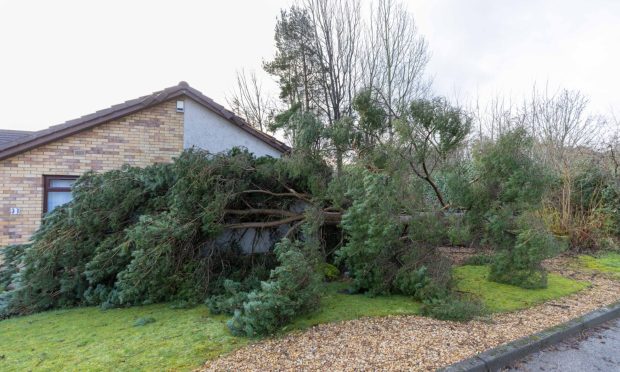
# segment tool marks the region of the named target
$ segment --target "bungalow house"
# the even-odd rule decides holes
[[[285,144],[266,134],[251,127],[248,123],[187,84],[183,81],[177,85],[37,132],[30,132],[15,130],[0,130],[0,247],[27,241],[39,225],[43,214],[71,199],[71,187],[78,176],[89,170],[104,171],[120,167],[124,164],[140,166],[161,162],[168,162],[185,148],[198,147],[213,153],[221,152],[236,146],[245,148],[259,156],[266,155],[278,157],[290,150]]]

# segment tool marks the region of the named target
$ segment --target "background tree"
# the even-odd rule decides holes
[[[371,15],[367,28],[364,43],[362,65],[364,86],[372,88],[373,92],[384,107],[388,115],[388,124],[390,128],[392,120],[400,114],[413,99],[424,97],[430,89],[430,81],[424,77],[425,68],[430,58],[427,41],[418,32],[413,16],[408,12],[403,4],[392,0],[379,0],[371,8]]]
[[[237,72],[236,77],[236,86],[231,95],[227,100],[229,105],[234,113],[244,118],[254,127],[262,131],[267,130],[269,121],[273,117],[275,108],[275,103],[271,97],[263,90],[262,85],[259,81],[254,71],[248,74],[243,70]]]
[[[263,67],[268,73],[277,78],[280,90],[280,98],[289,109],[297,105],[300,112],[310,112],[315,110],[317,91],[319,85],[320,67],[316,50],[314,36],[314,27],[308,11],[305,7],[293,5],[289,10],[282,10],[276,23],[274,39],[276,48],[276,53],[273,60],[264,62]]]
[[[540,90],[534,85],[531,98],[523,103],[520,114],[520,121],[538,141],[541,147],[541,153],[544,161],[557,168],[568,166],[571,159],[575,157],[577,151],[593,146],[599,141],[604,125],[604,119],[599,116],[595,116],[588,113],[588,98],[580,92],[563,89],[553,93],[546,86],[544,90]]]

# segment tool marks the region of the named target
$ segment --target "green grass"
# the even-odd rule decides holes
[[[188,370],[199,365],[206,360],[246,344],[248,340],[231,336],[225,325],[226,316],[210,316],[206,307],[202,306],[191,309],[171,309],[167,304],[155,305],[103,311],[92,307],[48,312],[0,321],[0,370],[7,371],[38,370],[59,370],[68,368],[72,370],[156,370],[167,369]],[[141,326],[133,326],[137,319],[153,317],[155,322]]]
[[[201,365],[204,361],[246,345],[251,340],[232,336],[225,325],[228,316],[212,316],[204,306],[187,309],[172,309],[165,304],[102,311],[94,307],[54,311],[0,321],[0,371],[42,370],[112,370],[190,370]],[[299,319],[286,329],[304,329],[316,324],[357,318],[363,316],[381,316],[393,314],[414,314],[419,312],[420,305],[409,298],[402,296],[395,296],[371,298],[361,295],[348,295],[337,292],[347,285],[340,283],[333,283],[329,285],[320,310]],[[139,319],[146,325],[134,326]],[[153,323],[143,322],[148,318],[155,319]]]
[[[568,295],[579,291],[589,286],[588,282],[572,280],[553,273],[548,274],[548,287],[544,289],[525,289],[510,285],[492,282],[487,279],[489,271],[488,266],[461,266],[454,269],[455,276],[459,281],[457,290],[479,296],[489,311],[494,312],[499,312],[512,311],[527,308],[543,302]]]
[[[607,274],[617,279],[620,279],[620,253],[606,253],[596,257],[584,255],[578,257],[579,264],[585,268]]]
[[[420,314],[421,303],[414,301],[411,297],[394,295],[386,296],[370,297],[358,294],[354,295],[339,293],[339,291],[347,288],[347,283],[329,283],[327,294],[321,299],[321,308],[317,311],[311,314],[301,317],[288,327],[288,329],[304,329],[320,323],[326,323],[338,321],[355,319],[360,317],[367,316],[371,317],[393,315],[405,315]]]

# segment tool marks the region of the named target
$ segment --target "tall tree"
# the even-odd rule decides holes
[[[330,125],[347,115],[352,116],[352,104],[358,85],[359,36],[361,29],[360,3],[356,0],[306,0],[305,5],[312,22],[314,36],[313,40],[320,69],[319,89],[320,93],[316,98],[318,114]]]
[[[273,60],[265,62],[263,66],[268,73],[277,78],[280,88],[280,97],[290,108],[296,106],[303,112],[311,111],[315,107],[314,103],[320,75],[318,59],[315,47],[313,27],[312,21],[306,8],[294,5],[288,10],[282,10],[276,23],[275,34],[276,53]]]
[[[365,85],[372,88],[386,109],[390,126],[393,119],[406,109],[406,105],[414,99],[421,98],[428,93],[430,86],[430,81],[423,76],[430,57],[427,43],[423,36],[419,34],[414,18],[407,10],[403,4],[392,0],[379,0],[372,6],[370,20],[366,32],[363,63],[364,81]]]

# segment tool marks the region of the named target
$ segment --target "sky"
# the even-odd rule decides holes
[[[0,0],[0,129],[39,130],[184,81],[224,105],[233,88],[237,70],[257,71],[267,90],[277,91],[275,83],[260,66],[274,54],[273,32],[279,9],[289,7],[293,0],[129,1],[29,1]],[[409,0],[404,2],[415,18],[420,32],[428,40],[431,56],[428,71],[435,93],[463,101],[475,99],[484,100],[499,94],[517,99],[531,91],[533,84],[580,90],[591,98],[591,110],[607,114],[613,110],[620,114],[620,95],[615,91],[620,85],[620,0]]]

